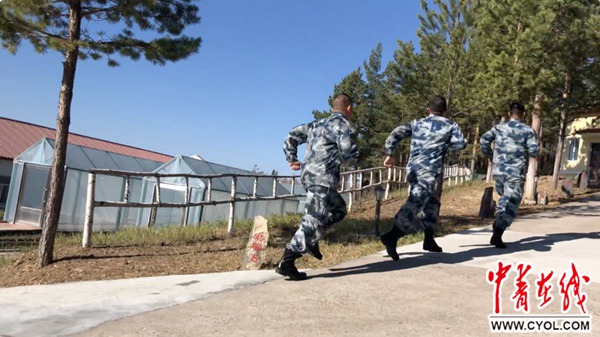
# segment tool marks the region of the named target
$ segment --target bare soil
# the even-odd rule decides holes
[[[79,281],[115,279],[166,275],[207,273],[237,270],[242,264],[247,235],[241,235],[205,242],[199,242],[187,245],[112,246],[87,249],[71,245],[56,245],[55,250],[55,263],[43,268],[36,267],[37,253],[35,245],[26,251],[10,258],[4,257],[4,264],[0,263],[0,287],[6,287]],[[489,225],[492,219],[478,219],[479,208],[484,188],[493,185],[476,182],[466,186],[446,188],[443,192],[441,214],[437,231],[439,236],[476,226]],[[320,247],[325,256],[322,262],[306,257],[298,261],[299,268],[316,268],[327,267],[384,249],[377,239],[366,233],[359,233],[358,237],[370,237],[366,240],[351,242],[335,242],[335,227],[325,237]],[[536,213],[569,201],[562,198],[562,193],[551,190],[549,178],[543,176],[538,185],[538,191],[547,191],[550,202],[548,205],[521,206],[520,214]],[[263,268],[273,268],[282,251],[283,244],[291,237],[291,232],[272,233]],[[405,200],[405,196],[383,201],[381,208],[381,231],[387,231],[395,214]],[[372,221],[374,214],[374,201],[360,203],[347,218]],[[576,200],[598,191],[590,189],[575,189],[575,196],[572,200]]]

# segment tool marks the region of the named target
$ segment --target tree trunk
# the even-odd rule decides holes
[[[472,157],[470,165],[471,173],[473,176],[475,172],[476,161],[477,149],[478,140],[479,136],[479,126],[476,126],[474,139],[473,142]]]
[[[562,153],[564,145],[564,141],[566,132],[566,122],[567,114],[565,109],[561,109],[560,118],[560,124],[558,137],[555,152],[555,158],[553,171],[552,182],[553,189],[557,189],[558,185],[559,177],[559,172],[562,159]]]
[[[487,159],[488,163],[486,175],[486,183],[490,183],[492,179],[493,167],[493,163],[492,159]]]
[[[80,37],[81,26],[81,5],[80,1],[74,1],[70,3],[69,14],[69,49],[65,56],[65,60],[63,64],[63,72],[62,83],[59,95],[59,108],[57,120],[56,132],[53,163],[50,174],[50,184],[48,197],[44,209],[44,218],[39,247],[39,266],[42,267],[52,264],[55,239],[58,225],[64,189],[66,154],[70,121],[70,113],[76,68],[79,51],[77,43]]]
[[[566,101],[569,97],[570,82],[569,84],[570,77],[567,74],[565,77],[565,88],[563,89],[561,110],[560,111],[559,128],[559,132],[555,152],[555,158],[553,170],[552,185],[555,190],[558,188],[559,175],[560,167],[562,159],[562,153],[564,145],[564,142],[566,135],[567,118],[568,118]]]
[[[537,174],[538,166],[538,158],[530,157],[529,160],[529,164],[526,179],[524,200],[536,200],[537,184],[536,178]],[[537,93],[534,100],[534,109],[532,115],[532,123],[531,125],[537,135],[541,134],[540,133],[541,127],[541,107],[542,95],[541,93]],[[539,144],[539,138],[538,141]]]

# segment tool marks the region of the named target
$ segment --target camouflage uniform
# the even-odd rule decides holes
[[[356,160],[358,156],[358,150],[350,135],[354,132],[349,123],[341,113],[335,111],[331,116],[295,127],[290,132],[284,144],[284,151],[288,162],[298,162],[297,149],[300,144],[307,143],[306,155],[301,174],[301,180],[307,192],[305,212],[302,218],[299,228],[287,246],[291,251],[303,254],[319,241],[325,229],[333,224],[342,220],[346,215],[346,205],[344,200],[338,192],[338,187],[340,176],[340,166],[342,162]]]
[[[496,189],[499,196],[495,225],[503,230],[510,226],[517,214],[523,193],[523,186],[529,157],[537,157],[539,150],[537,136],[531,127],[515,119],[511,119],[510,121],[496,125],[481,137],[480,143],[483,154],[488,157],[493,157],[493,173]],[[491,147],[491,142],[495,142],[495,151]]]
[[[413,221],[419,211],[423,211],[421,225],[424,229],[429,228],[436,223],[439,212],[440,203],[434,195],[437,176],[442,175],[443,160],[448,149],[459,151],[466,147],[466,142],[458,125],[454,122],[444,117],[432,114],[427,117],[412,121],[393,130],[386,140],[385,145],[385,154],[392,157],[395,146],[407,137],[411,137],[411,146],[410,157],[407,167],[407,180],[411,187],[408,199],[395,216],[395,225],[404,233],[416,231]]]

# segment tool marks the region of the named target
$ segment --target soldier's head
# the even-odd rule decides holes
[[[525,108],[523,104],[519,102],[512,102],[510,105],[509,114],[510,118],[517,119],[521,121],[524,119],[525,115]]]
[[[445,98],[441,96],[434,96],[430,101],[427,108],[428,112],[428,113],[436,115],[441,115],[445,113],[447,109],[447,104]]]
[[[348,119],[349,119],[352,113],[352,109],[353,103],[352,98],[347,94],[344,93],[340,93],[334,97],[332,104],[332,111],[341,113]]]

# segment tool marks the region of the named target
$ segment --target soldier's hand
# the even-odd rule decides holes
[[[384,161],[383,164],[385,167],[389,167],[393,166],[393,158],[391,156],[387,156]]]
[[[301,162],[293,162],[289,164],[291,169],[294,171],[297,171],[301,169],[301,164],[302,166]]]

